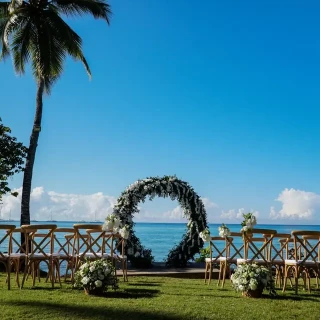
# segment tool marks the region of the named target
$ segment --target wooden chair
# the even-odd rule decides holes
[[[71,279],[73,279],[73,272],[75,264],[75,257],[73,256],[74,228],[56,228],[54,231],[54,252],[58,256],[59,262],[59,270],[60,270],[59,274],[61,274],[61,269],[64,262],[66,264],[66,268],[64,280],[66,282],[69,269],[71,272]]]
[[[30,269],[31,271],[34,288],[36,278],[40,269],[40,263],[45,262],[48,267],[48,273],[50,276],[52,287],[53,289],[55,281],[55,276],[57,273],[60,281],[59,266],[59,256],[54,253],[54,231],[58,226],[51,224],[49,225],[34,225],[22,226],[22,230],[24,231],[24,235],[27,243],[30,244],[26,248],[25,265],[23,278],[21,288],[23,288],[28,273]],[[60,284],[61,287],[61,281]]]
[[[271,270],[271,252],[273,241],[274,236],[277,234],[277,230],[267,229],[251,229],[250,233],[246,233],[243,235],[245,254],[244,260],[243,262],[260,264],[270,268]]]
[[[15,228],[15,225],[0,225],[1,236],[0,237],[0,247],[6,248],[3,250],[0,249],[0,263],[2,263],[5,267],[7,276],[6,280],[7,282],[8,290],[10,290],[10,281],[11,265],[11,261],[12,261],[10,256],[12,251],[12,233]]]
[[[310,281],[311,275],[311,271],[315,272],[316,276],[319,277],[320,273],[320,231],[310,231],[292,231],[292,233],[294,244],[294,251],[293,258],[285,260],[283,293],[285,292],[287,284],[287,280],[290,276],[291,272],[293,274],[295,287],[295,292],[297,295],[298,289],[298,280],[301,275],[305,275],[307,282],[307,288],[309,292],[311,292]]]
[[[275,270],[275,285],[279,284],[279,288],[283,286],[284,272],[285,260],[288,259],[289,255],[289,243],[291,240],[291,234],[279,233],[278,233],[274,236],[273,240],[278,239],[277,246],[274,241],[272,242],[271,247],[271,255],[270,262],[271,260],[271,265]]]
[[[218,287],[220,284],[221,279],[222,281],[222,287],[224,286],[227,269],[227,262],[230,257],[230,253],[229,246],[233,239],[232,238],[228,238],[216,237],[211,237],[209,243],[210,257],[205,259],[205,277],[204,282],[207,283],[207,275],[208,277],[208,284],[210,284],[212,277],[213,265],[219,265],[219,270]]]
[[[116,268],[117,261],[118,262],[119,262],[121,266],[123,276],[123,280],[126,282],[128,281],[127,268],[127,257],[125,254],[125,246],[126,240],[122,238],[120,234],[116,233],[117,234],[112,234],[111,239],[111,249],[112,247],[111,255],[113,262]]]
[[[86,224],[74,224],[74,236],[73,255],[75,258],[75,272],[79,269],[81,262],[87,259],[94,260],[100,259],[104,257],[107,258],[107,254],[105,254],[104,240],[106,232],[102,230],[102,225]]]

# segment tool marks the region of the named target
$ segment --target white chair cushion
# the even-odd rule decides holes
[[[213,259],[209,258],[205,258],[205,262],[213,262],[226,261],[227,259],[227,257],[220,257],[216,258],[211,258]]]
[[[295,261],[297,260],[285,260],[285,264],[288,265],[301,265],[299,264],[308,265],[316,265],[316,263],[312,260],[307,260],[305,261],[301,260]]]

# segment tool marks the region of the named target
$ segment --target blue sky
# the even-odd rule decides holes
[[[319,1],[248,1],[202,1],[196,4],[190,1],[127,0],[117,1],[111,0],[113,14],[110,28],[104,23],[90,18],[67,20],[83,38],[83,47],[94,77],[89,81],[80,63],[67,60],[64,75],[45,99],[43,122],[34,172],[33,187],[42,187],[42,193],[53,192],[66,195],[92,195],[98,193],[115,198],[130,184],[139,178],[175,174],[180,178],[189,182],[206,201],[212,222],[235,221],[235,216],[239,209],[258,211],[261,221],[270,221],[269,213],[278,222],[302,223],[320,219],[319,151],[320,79],[320,25],[318,21]],[[2,96],[1,115],[4,123],[12,128],[14,135],[27,144],[33,120],[35,105],[35,85],[29,71],[25,77],[17,77],[12,70],[12,62],[0,63]],[[175,209],[178,204],[165,200],[142,205],[142,212],[154,212],[164,219],[162,214]],[[21,175],[12,179],[12,187],[20,188],[22,179]],[[11,208],[16,216],[19,210],[17,205]],[[147,220],[157,220],[152,214]],[[41,212],[34,212],[34,216],[41,216]]]

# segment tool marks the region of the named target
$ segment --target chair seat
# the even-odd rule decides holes
[[[236,258],[237,265],[240,264],[246,263],[251,260],[249,259],[238,258],[237,260]]]
[[[251,263],[262,264],[266,264],[271,262],[266,259],[257,259],[251,260],[249,259],[247,260],[253,262]]]
[[[313,266],[318,264],[315,261],[311,260],[307,260],[305,261],[301,260],[295,261],[297,260],[285,260],[285,264],[288,265],[313,265]]]
[[[32,253],[34,254],[28,254],[28,258],[31,259],[48,259],[48,257],[51,258],[59,258],[60,255],[58,253],[50,254],[36,253]]]
[[[126,260],[127,258],[127,256],[125,255],[118,254],[114,254],[113,256],[115,259]]]
[[[103,253],[95,253],[90,252],[86,253],[81,253],[77,256],[79,257],[92,258],[90,259],[95,258],[106,258],[110,257],[110,255],[106,253],[102,254]]]
[[[11,256],[10,255],[6,253],[2,253],[0,256],[0,260],[7,259]]]
[[[285,262],[285,260],[279,259],[275,259],[270,262],[274,265],[283,265]]]
[[[11,255],[10,253],[10,258],[16,259],[20,259],[25,258],[26,254],[24,253],[12,253]]]
[[[227,259],[227,257],[220,257],[216,258],[205,258],[205,262],[211,263],[209,262],[215,262],[226,261]]]

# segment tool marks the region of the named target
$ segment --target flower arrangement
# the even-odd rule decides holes
[[[117,283],[117,279],[115,275],[115,268],[110,262],[105,259],[100,259],[93,261],[87,260],[81,265],[79,269],[75,274],[75,282],[74,286],[79,288],[83,287],[86,292],[97,292],[102,293],[107,291],[108,286],[111,286],[114,290],[118,288]]]
[[[244,219],[242,223],[241,222],[242,229],[239,231],[245,233],[248,231],[252,230],[255,225],[257,224],[257,220],[254,214],[249,212],[250,213],[243,213],[243,217]]]
[[[130,233],[130,229],[129,225],[124,225],[123,227],[119,229],[119,233],[122,238],[127,240],[129,237]]]
[[[200,238],[205,242],[209,242],[210,240],[210,232],[208,228],[206,228],[201,232],[199,234]]]
[[[207,223],[206,210],[203,202],[201,198],[188,183],[179,179],[175,176],[164,176],[162,177],[149,177],[145,179],[139,180],[128,186],[121,194],[113,208],[113,214],[120,219],[122,224],[129,224],[130,234],[125,245],[125,252],[129,260],[134,260],[137,252],[141,253],[142,247],[140,239],[135,234],[133,218],[139,211],[139,203],[144,202],[148,199],[152,200],[156,197],[170,198],[172,200],[177,200],[189,222],[187,230],[180,242],[171,249],[166,259],[166,266],[183,267],[187,266],[188,261],[194,259],[195,254],[198,254],[203,245],[198,233],[207,227]]]
[[[138,268],[148,268],[152,267],[152,262],[154,261],[154,257],[152,255],[152,251],[141,246],[137,252],[132,256],[130,257],[130,261],[132,266]]]
[[[263,289],[268,289],[271,296],[275,296],[276,294],[274,285],[274,281],[272,275],[271,270],[270,270],[263,266],[260,266],[254,263],[253,264],[249,263],[243,263],[245,264],[240,264],[232,275],[231,278],[233,288],[238,292],[246,293],[249,297],[252,292],[257,290],[262,293]]]
[[[218,229],[219,233],[220,238],[221,237],[225,237],[230,236],[231,233],[229,228],[223,223]]]
[[[130,232],[130,228],[128,224],[127,224],[122,227],[121,227],[123,223],[122,222],[115,214],[111,214],[107,216],[104,223],[102,227],[102,230],[107,231],[111,231],[114,233],[118,233],[120,234],[122,238],[127,239],[129,238]]]
[[[117,232],[121,224],[121,220],[114,214],[109,214],[105,219],[105,221],[102,228],[105,231],[109,231],[111,230]]]

